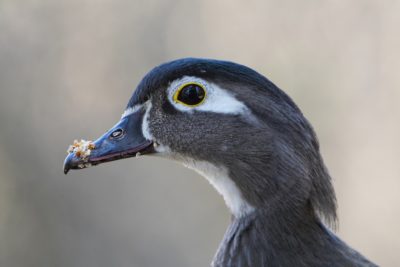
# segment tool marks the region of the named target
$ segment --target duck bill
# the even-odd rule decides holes
[[[131,157],[143,154],[152,153],[153,151],[152,141],[145,138],[142,131],[142,127],[144,115],[144,111],[142,109],[122,118],[118,123],[102,136],[94,142],[94,148],[90,149],[90,154],[84,157],[74,152],[69,153],[64,162],[64,172],[66,175],[70,169],[81,169],[107,162],[108,162]]]

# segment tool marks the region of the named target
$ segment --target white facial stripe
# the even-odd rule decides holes
[[[149,99],[148,101],[143,104],[138,104],[125,110],[121,117],[122,118],[126,117],[136,112],[142,108],[145,108],[145,113],[143,117],[142,128],[142,132],[144,137],[148,140],[153,140],[153,137],[150,131],[149,126],[149,115],[152,104],[151,103]]]
[[[204,161],[197,161],[190,159],[184,159],[184,165],[189,168],[193,169],[206,178],[223,197],[227,206],[230,210],[233,215],[238,218],[250,213],[254,211],[254,207],[249,204],[243,197],[241,192],[236,185],[231,179],[228,175],[228,171],[222,167],[218,167],[208,162]]]
[[[149,120],[150,112],[152,105],[152,104],[149,99],[144,105],[144,106],[146,110],[144,116],[143,115],[142,130],[143,136],[148,140],[154,140],[154,139],[150,131],[149,126]]]
[[[232,114],[247,114],[250,112],[246,105],[238,100],[231,94],[226,90],[222,88],[215,84],[209,83],[199,78],[186,76],[171,83],[167,90],[168,95],[168,99],[172,105],[181,111],[188,112],[192,112],[193,110],[219,113]],[[189,82],[194,82],[203,85],[206,90],[206,98],[203,103],[198,106],[194,107],[189,107],[179,103],[176,103],[173,99],[176,90],[186,83],[191,83]]]
[[[139,104],[137,105],[136,105],[132,107],[127,108],[122,115],[121,118],[123,118],[132,114],[136,112],[144,106],[140,104]]]
[[[145,110],[145,113],[143,117],[142,126],[142,133],[145,138],[154,142],[154,148],[157,153],[153,155],[160,156],[168,156],[172,155],[171,150],[169,147],[158,143],[151,133],[149,126],[150,115],[150,111],[152,107],[152,104],[150,100],[149,100],[144,103],[145,104],[136,105],[125,110],[122,116],[122,118],[126,117],[136,112],[142,108],[146,109]]]

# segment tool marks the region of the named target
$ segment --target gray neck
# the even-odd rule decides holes
[[[296,211],[290,210],[274,209],[276,210],[259,209],[248,215],[241,218],[232,218],[232,221],[226,232],[223,240],[213,261],[212,267],[280,266],[375,266],[358,253],[349,247],[325,227],[315,215],[310,205],[306,205]]]

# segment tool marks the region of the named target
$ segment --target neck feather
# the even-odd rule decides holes
[[[247,215],[240,218],[232,217],[231,223],[226,232],[223,240],[215,257],[212,265],[213,267],[232,266],[236,267],[253,266],[375,266],[358,253],[349,247],[322,224],[314,213],[311,205],[307,205],[295,211],[277,209],[273,210],[263,209],[258,209]]]

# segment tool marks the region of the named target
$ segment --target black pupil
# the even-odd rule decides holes
[[[115,131],[111,133],[111,137],[113,138],[117,138],[121,136],[122,136],[123,132],[123,131],[122,129],[119,129],[115,130]]]
[[[182,102],[188,105],[195,105],[201,103],[205,96],[205,92],[203,88],[201,86],[194,84],[189,84],[191,85],[187,85],[183,88],[180,91],[177,99]]]

